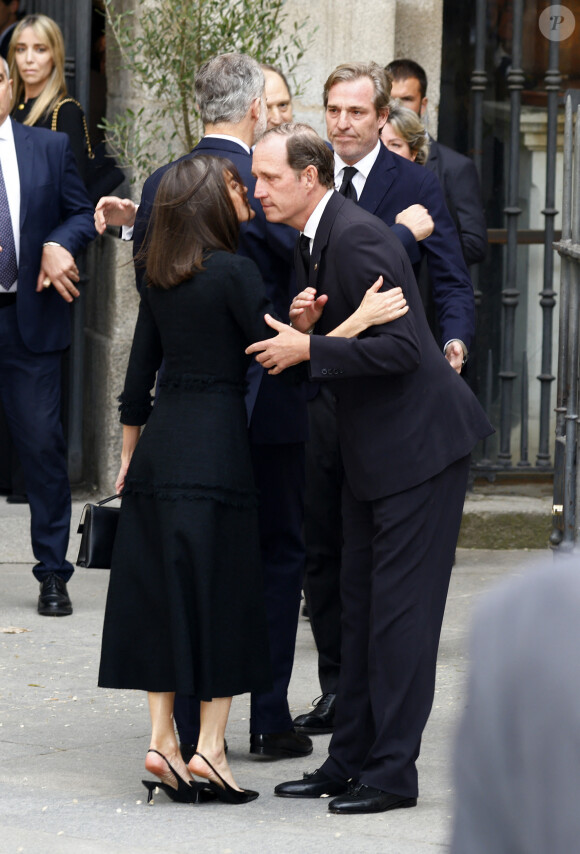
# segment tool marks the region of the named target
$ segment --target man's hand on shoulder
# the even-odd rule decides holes
[[[75,285],[79,280],[79,272],[72,254],[64,247],[55,243],[46,243],[43,248],[40,270],[37,281],[36,291],[41,292],[52,285],[67,302],[73,302],[74,298],[79,296],[79,292]]]
[[[432,233],[434,228],[434,221],[424,206],[419,204],[414,204],[400,212],[395,219],[395,223],[404,225],[410,230],[417,242],[429,237]]]
[[[95,228],[99,234],[103,234],[108,226],[120,227],[125,226],[130,228],[134,225],[136,214],[138,207],[132,200],[127,198],[123,199],[112,196],[107,197],[102,197],[97,204],[95,209],[94,216]]]

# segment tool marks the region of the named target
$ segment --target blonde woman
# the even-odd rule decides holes
[[[426,163],[429,153],[429,137],[421,120],[414,111],[402,106],[401,101],[391,100],[387,122],[381,131],[381,140],[389,150],[421,165]]]
[[[11,113],[13,119],[28,126],[42,127],[63,132],[68,135],[79,172],[86,184],[87,170],[87,151],[84,113],[78,104],[71,100],[62,103],[68,96],[64,75],[65,51],[62,33],[56,22],[46,15],[37,14],[24,17],[14,29],[9,48],[8,59],[13,86],[13,99]]]

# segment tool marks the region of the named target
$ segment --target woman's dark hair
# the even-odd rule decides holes
[[[180,161],[169,169],[162,178],[156,194],[147,234],[136,261],[145,266],[147,285],[168,289],[202,271],[204,258],[210,250],[223,250],[235,253],[238,247],[239,225],[237,214],[228,189],[228,172],[239,185],[243,183],[235,166],[228,159],[205,155],[200,155]]]

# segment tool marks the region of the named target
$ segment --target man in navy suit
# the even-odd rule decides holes
[[[255,191],[270,221],[287,223],[303,231],[295,260],[299,290],[310,287],[326,299],[315,302],[290,327],[272,319],[267,322],[280,334],[247,348],[273,374],[300,362],[307,362],[311,379],[331,387],[337,398],[337,422],[345,474],[343,492],[344,544],[341,577],[343,642],[335,727],[327,761],[316,772],[275,787],[279,796],[307,798],[335,795],[329,811],[346,814],[369,813],[416,805],[418,790],[416,765],[422,734],[433,700],[438,642],[461,517],[471,449],[493,431],[474,395],[447,363],[429,330],[408,256],[384,223],[335,191],[332,157],[325,143],[306,125],[284,125],[268,132],[255,148],[253,168],[257,179]],[[382,274],[386,288],[401,286],[410,309],[407,314],[388,324],[373,326],[356,339],[326,335],[348,317],[359,304],[369,282]]]
[[[269,622],[273,691],[251,697],[250,753],[278,758],[305,756],[312,751],[311,739],[294,731],[286,694],[292,670],[304,565],[304,550],[302,534],[304,478],[304,445],[307,435],[307,417],[304,390],[271,377],[255,362],[249,370],[246,402],[254,472],[260,495],[260,529],[267,615]],[[186,158],[204,153],[228,159],[235,165],[248,189],[248,198],[257,216],[250,222],[241,226],[239,253],[253,259],[260,269],[268,296],[280,317],[286,317],[295,288],[292,272],[296,232],[284,225],[268,225],[261,206],[254,198],[251,147],[267,127],[263,72],[255,60],[237,53],[214,57],[199,70],[196,80],[196,96],[206,135]],[[199,729],[199,703],[176,697],[175,716],[185,759],[194,751]],[[146,180],[134,227],[134,252],[137,256],[143,243],[157,187],[170,164],[158,170]],[[130,201],[105,198],[98,203],[95,218],[99,231],[107,225],[131,224],[135,208]],[[137,266],[137,281],[141,283],[143,268]]]
[[[74,570],[66,558],[70,527],[71,499],[66,463],[66,451],[60,416],[60,377],[62,352],[70,345],[70,304],[79,293],[76,287],[79,277],[74,257],[95,235],[91,205],[77,171],[67,135],[13,123],[9,117],[12,89],[6,61],[0,60],[0,158],[2,175],[0,186],[0,395],[11,435],[21,461],[30,504],[32,547],[37,563],[32,572],[41,584],[37,611],[42,615],[63,616],[73,613],[66,585]]]
[[[460,373],[473,337],[475,321],[475,306],[472,284],[465,264],[456,230],[447,209],[437,178],[428,170],[389,151],[380,141],[380,131],[387,119],[391,80],[382,68],[374,62],[355,62],[338,66],[329,76],[324,87],[327,133],[334,150],[335,189],[387,224],[406,248],[416,276],[425,258],[433,285],[433,293],[441,336],[439,344],[451,366]],[[324,384],[309,402],[310,441],[307,447],[307,477],[305,521],[306,561],[305,590],[311,624],[319,655],[319,673],[322,695],[314,710],[295,718],[295,726],[310,734],[332,731],[336,690],[340,665],[340,598],[338,593],[342,541],[340,494],[342,471],[336,430],[334,391]],[[433,232],[419,243],[400,219],[400,212],[414,204],[422,204],[435,222]]]

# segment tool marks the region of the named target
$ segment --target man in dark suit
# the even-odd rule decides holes
[[[439,344],[452,367],[460,372],[474,334],[475,310],[473,290],[454,225],[447,210],[441,189],[435,176],[422,167],[390,152],[380,141],[380,131],[387,119],[390,89],[390,81],[384,70],[374,62],[355,62],[338,66],[329,76],[323,89],[328,139],[333,144],[335,188],[388,225],[405,246],[416,276],[424,260],[430,273],[440,333]],[[340,600],[338,588],[342,539],[340,508],[340,486],[342,475],[335,421],[334,393],[323,385],[309,402],[310,439],[307,449],[305,516],[306,567],[305,590],[311,624],[319,655],[319,673],[322,695],[315,709],[294,719],[295,726],[310,734],[332,731],[334,702],[340,666]],[[400,220],[400,212],[414,204],[424,205],[436,225],[431,234],[419,242]]]
[[[304,550],[302,534],[304,476],[304,445],[307,434],[306,402],[303,387],[286,384],[270,376],[255,362],[248,373],[249,388],[246,400],[254,472],[260,495],[261,550],[264,568],[266,607],[269,622],[273,688],[270,693],[251,696],[250,753],[278,758],[304,756],[313,751],[310,738],[294,731],[288,705],[287,691],[292,669],[304,564]],[[241,226],[239,253],[255,260],[263,277],[267,293],[280,317],[286,317],[295,288],[292,273],[293,248],[298,234],[287,226],[267,224],[261,205],[253,197],[254,180],[251,173],[251,147],[267,126],[263,71],[253,59],[235,53],[215,57],[201,68],[196,79],[196,95],[205,132],[203,139],[187,157],[207,154],[229,159],[237,168],[248,191],[248,198],[257,216],[249,223]],[[199,704],[177,697],[175,715],[185,757],[194,751],[197,739]],[[145,183],[134,227],[134,251],[136,256],[143,244],[157,186],[170,164],[156,171]],[[135,207],[126,200],[109,199],[100,200],[96,213],[97,228],[102,230],[106,224],[130,224]],[[137,280],[141,283],[143,268],[137,266]]]
[[[12,91],[6,60],[0,60],[0,157],[2,176],[0,186],[0,395],[8,426],[22,464],[30,504],[32,549],[38,562],[32,571],[40,583],[39,614],[61,616],[73,613],[66,585],[74,570],[66,558],[69,535],[71,504],[64,439],[60,417],[60,377],[62,352],[70,345],[70,304],[79,293],[76,287],[79,277],[74,257],[95,235],[91,207],[66,135],[13,123],[9,117]]]
[[[311,380],[331,384],[337,399],[337,419],[345,474],[343,492],[344,543],[341,580],[343,640],[335,729],[326,763],[315,773],[275,787],[279,796],[311,798],[334,794],[328,808],[334,813],[357,814],[414,806],[418,793],[416,761],[434,693],[436,658],[447,590],[461,518],[471,448],[493,430],[474,396],[446,362],[428,327],[408,257],[389,229],[379,220],[333,190],[333,162],[326,144],[306,125],[284,125],[268,132],[255,148],[253,170],[257,179],[255,192],[270,222],[284,222],[303,231],[295,260],[299,289],[309,286],[328,299],[323,312],[320,298],[290,327],[269,319],[279,336],[247,348],[273,374],[301,361],[308,361]],[[344,339],[325,335],[354,312],[368,285],[381,274],[387,287],[402,286],[410,311],[390,324],[371,327],[360,338]],[[302,334],[314,324],[314,335]]]
[[[443,190],[445,201],[458,233],[465,261],[468,266],[481,262],[485,257],[487,249],[487,230],[481,196],[481,188],[475,165],[471,159],[440,143],[430,136],[429,158],[425,166],[437,176]],[[415,61],[406,58],[395,60],[387,65],[386,69],[393,79],[391,93],[391,97],[399,99],[403,105],[414,111],[422,118],[426,117],[428,102],[427,93],[427,79],[424,69]]]

